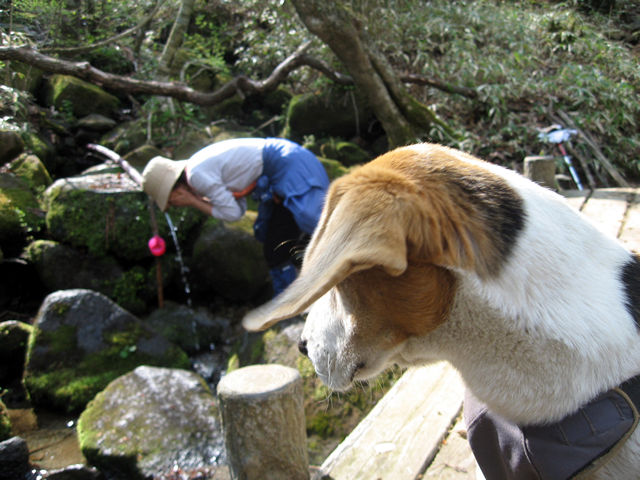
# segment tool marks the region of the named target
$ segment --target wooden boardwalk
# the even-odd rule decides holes
[[[475,479],[475,461],[466,440],[466,432],[461,417],[464,386],[457,372],[447,363],[441,362],[434,365],[409,369],[368,415],[325,461],[313,478],[317,480],[413,480],[419,479],[458,480]],[[640,188],[615,188],[590,191],[577,191],[563,192],[569,203],[587,217],[604,232],[619,239],[628,249],[640,251]]]

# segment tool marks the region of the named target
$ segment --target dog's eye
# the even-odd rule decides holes
[[[307,341],[305,340],[300,340],[298,343],[298,348],[300,352],[301,353],[306,356],[308,355],[307,345]]]

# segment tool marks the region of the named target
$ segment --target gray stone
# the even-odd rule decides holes
[[[76,289],[54,292],[46,297],[35,320],[33,336],[27,355],[24,383],[34,404],[74,411],[79,410],[111,381],[141,364],[185,368],[189,366],[188,358],[182,350],[103,295],[89,290]]]
[[[81,415],[78,424],[78,432],[82,451],[88,461],[106,474],[122,478],[146,478],[168,472],[174,469],[191,470],[224,464],[225,455],[215,399],[203,379],[191,371],[141,366],[132,372],[113,381],[92,401]]]
[[[30,469],[29,458],[29,451],[26,441],[20,437],[13,437],[0,443],[0,480],[14,480],[24,478]]]

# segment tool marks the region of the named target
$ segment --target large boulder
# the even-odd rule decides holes
[[[28,236],[38,233],[44,227],[44,218],[36,196],[25,180],[10,172],[6,173],[0,172],[0,246],[6,257],[15,256],[21,252]]]
[[[26,359],[24,383],[34,405],[53,407],[71,412],[80,410],[111,381],[142,364],[182,368],[189,367],[189,360],[183,351],[103,295],[93,291],[77,289],[55,292],[46,297],[35,320]]]
[[[211,220],[206,223],[195,243],[193,249],[191,270],[194,280],[194,296],[210,297],[212,292],[232,302],[245,302],[265,295],[270,289],[268,268],[262,252],[262,246],[250,232],[255,212],[248,212],[240,222],[228,223],[224,224]]]
[[[113,478],[146,479],[176,470],[181,471],[198,469],[225,463],[224,446],[215,398],[202,378],[191,371],[141,366],[130,373],[114,380],[90,402],[79,418],[78,432],[81,449],[88,462]]]
[[[149,209],[149,198],[129,177],[121,173],[95,173],[60,179],[55,182],[44,192],[43,197],[47,209],[46,223],[50,236],[55,240],[75,247],[86,248],[89,253],[95,256],[111,255],[124,261],[137,262],[152,258],[146,244],[153,231]],[[204,218],[203,214],[192,209],[169,209],[177,232],[177,237],[180,243],[185,242],[192,229],[201,223]],[[162,217],[158,216],[157,224],[160,235],[169,239],[169,227]]]
[[[72,76],[56,74],[50,77],[47,82],[47,88],[46,101],[47,105],[52,106],[61,111],[67,112],[78,118],[83,117],[92,113],[98,113],[107,116],[113,116],[117,111],[120,106],[120,102],[117,97],[108,93],[101,88],[97,86]]]
[[[25,180],[32,190],[37,191],[42,191],[52,183],[51,177],[44,164],[36,155],[28,154],[21,154],[9,164],[9,169],[19,177]]]

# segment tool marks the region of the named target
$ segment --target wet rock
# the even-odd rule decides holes
[[[39,232],[44,226],[44,214],[39,208],[38,200],[26,181],[12,173],[0,173],[0,245],[6,257],[18,255],[22,249],[28,236]]]
[[[210,345],[218,341],[229,326],[230,320],[226,318],[212,315],[204,308],[196,309],[166,301],[164,308],[155,310],[145,321],[154,331],[158,332],[190,354],[195,353],[203,349],[208,349]]]
[[[82,452],[90,463],[106,474],[120,478],[135,479],[148,478],[176,470],[192,470],[224,464],[224,451],[215,398],[202,378],[191,371],[141,366],[132,372],[113,381],[90,403],[80,417],[78,424],[78,430]]]
[[[28,340],[32,330],[32,326],[26,323],[13,320],[0,323],[0,384],[5,386],[17,379],[22,377],[25,356]]]
[[[190,364],[185,352],[151,329],[138,319],[103,295],[89,290],[76,289],[54,292],[46,297],[34,322],[34,330],[27,354],[24,382],[34,405],[46,405],[71,412],[80,410],[111,381],[141,364],[185,368]]]
[[[13,437],[0,443],[0,480],[15,480],[23,478],[30,471],[29,458],[29,452],[27,444],[24,439],[17,437]]]

